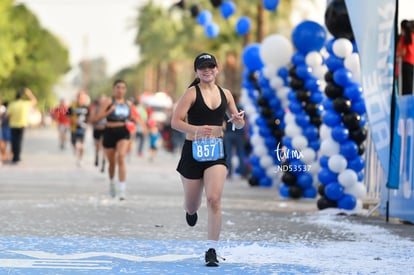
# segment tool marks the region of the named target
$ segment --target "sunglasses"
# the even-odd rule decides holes
[[[214,64],[209,64],[207,65],[203,65],[198,67],[197,69],[201,70],[208,69],[206,68],[211,69],[212,69],[216,67]]]

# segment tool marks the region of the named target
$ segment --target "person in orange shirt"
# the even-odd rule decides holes
[[[64,151],[66,143],[67,136],[70,130],[71,121],[69,117],[66,114],[68,110],[69,107],[65,99],[61,99],[59,105],[53,109],[52,108],[51,115],[54,120],[55,120],[58,125],[59,143],[60,148]]]
[[[407,20],[403,20],[401,23],[401,34],[397,46],[397,58],[401,59],[402,63],[402,81],[401,94],[404,95],[413,94],[413,88],[414,66],[414,44],[413,23]]]

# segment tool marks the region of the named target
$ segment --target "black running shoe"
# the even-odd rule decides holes
[[[192,227],[196,225],[198,217],[197,212],[192,215],[191,215],[187,213],[186,214],[186,220],[188,225]]]
[[[219,266],[219,260],[218,262],[217,257],[215,249],[211,248],[205,253],[205,265],[211,267],[215,267]]]

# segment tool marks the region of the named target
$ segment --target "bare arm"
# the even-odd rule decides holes
[[[244,117],[244,111],[239,111],[237,108],[236,104],[232,95],[230,91],[229,90],[225,90],[224,89],[228,104],[227,106],[226,113],[229,118],[228,122],[232,122],[234,124],[235,128],[239,129],[243,128],[245,124]]]
[[[115,106],[110,107],[112,108],[107,108],[112,104],[112,100],[113,99],[109,98],[103,102],[102,103],[97,114],[92,116],[90,119],[90,123],[95,123],[102,119],[106,117],[112,112],[114,111]]]
[[[195,100],[195,89],[190,87],[178,101],[174,111],[173,110],[171,121],[171,127],[176,130],[187,134],[191,134],[195,135],[198,127],[191,125],[186,121],[187,113],[191,106]]]
[[[37,100],[35,96],[33,94],[31,90],[27,88],[25,88],[24,91],[26,96],[30,99],[32,106],[35,106],[37,104]]]

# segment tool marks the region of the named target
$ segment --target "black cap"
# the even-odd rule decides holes
[[[195,71],[199,68],[205,67],[209,65],[212,65],[217,66],[217,64],[216,60],[214,56],[208,53],[201,53],[195,58],[194,65],[194,69]]]

